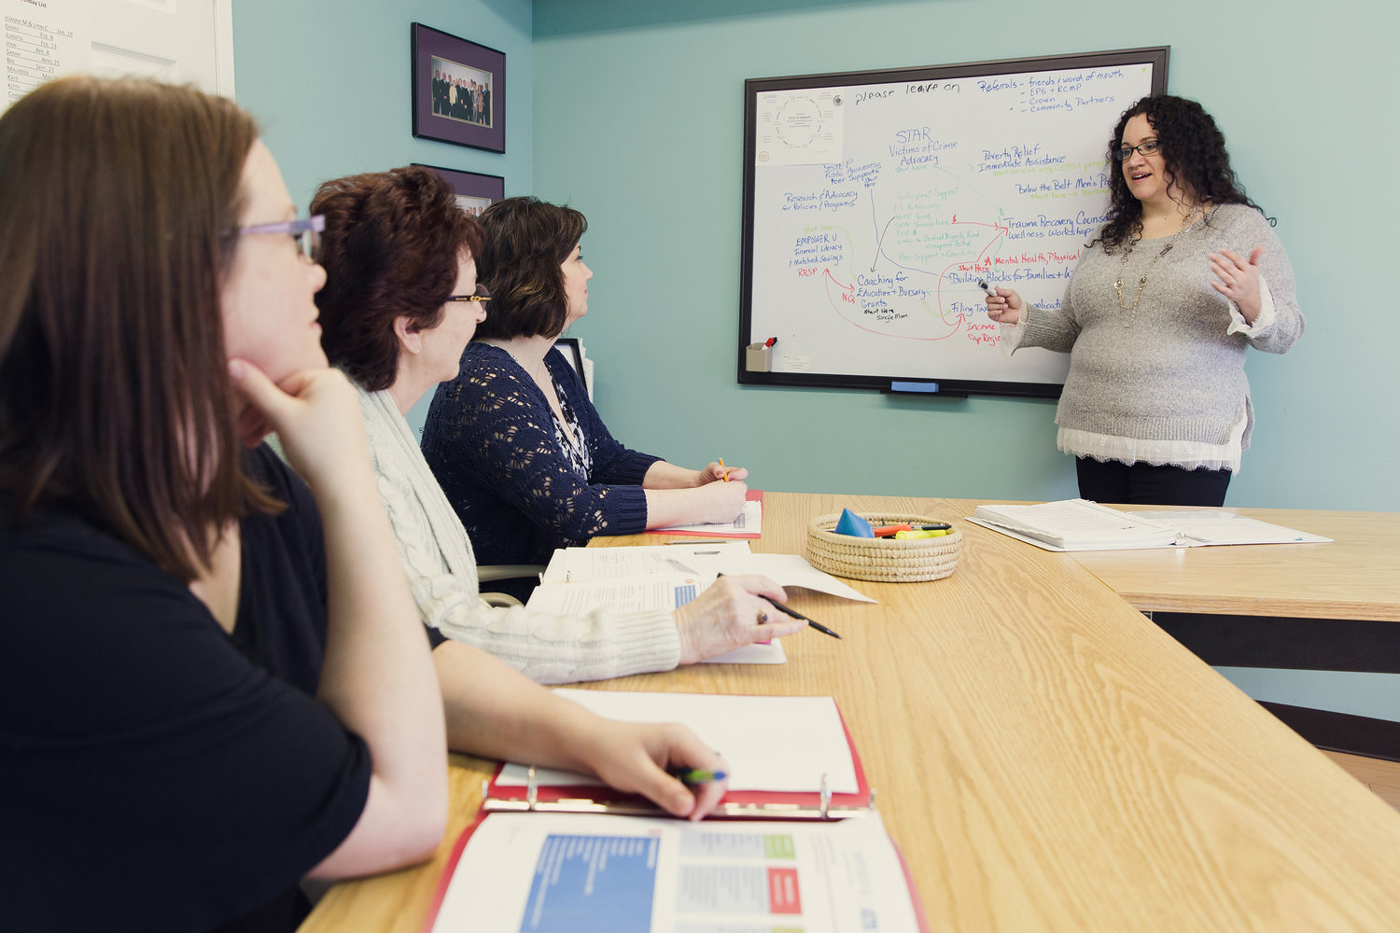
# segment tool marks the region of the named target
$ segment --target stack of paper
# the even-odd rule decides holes
[[[1148,548],[1301,543],[1325,543],[1332,539],[1263,522],[1219,509],[1120,512],[1080,498],[1033,505],[982,505],[969,521],[1049,550],[1070,551],[1144,549]]]
[[[665,575],[694,577],[703,581],[700,590],[720,574],[731,576],[750,574],[766,576],[783,587],[801,587],[849,599],[874,603],[873,599],[832,576],[815,568],[800,555],[752,554],[746,541],[700,542],[649,547],[556,549],[529,604],[534,608],[535,598],[552,599],[556,596],[540,593],[557,584],[612,582]],[[661,601],[647,608],[676,608]],[[622,592],[618,588],[607,598],[616,599]],[[613,602],[607,602],[609,608],[618,608]]]
[[[1159,522],[1129,515],[1083,499],[1073,499],[1032,505],[982,505],[976,509],[975,523],[1049,549],[1070,551],[1157,548],[1176,545],[1180,536],[1176,529]]]
[[[747,542],[698,542],[647,547],[557,549],[529,600],[529,609],[556,614],[581,615],[600,608],[618,611],[674,611],[700,595],[721,574],[732,576],[751,574],[765,576],[784,587],[802,587],[858,601],[876,601],[816,568],[798,555],[752,554]],[[787,660],[779,640],[746,646],[707,660],[711,663],[781,664]]]

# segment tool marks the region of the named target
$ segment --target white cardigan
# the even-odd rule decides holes
[[[377,488],[393,528],[401,560],[424,622],[449,637],[489,652],[538,682],[549,684],[605,679],[638,673],[673,669],[679,662],[679,637],[673,616],[665,612],[617,612],[598,610],[581,617],[555,616],[518,607],[494,608],[480,600],[476,564],[469,538],[423,456],[412,431],[387,391],[371,393],[359,390]]]

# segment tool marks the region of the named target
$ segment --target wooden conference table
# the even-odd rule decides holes
[[[1205,662],[1218,666],[1400,674],[1400,610],[1400,513],[1254,509],[1227,509],[1269,522],[1334,538],[1333,543],[1248,547],[1218,547],[1122,552],[1079,552],[1073,558],[1140,610],[1150,612],[1156,623]],[[1400,722],[1266,701],[1263,706],[1318,747],[1400,761]]]
[[[1334,543],[1247,547],[1204,547],[1168,550],[1075,553],[1074,559],[1139,610],[1343,620],[1400,621],[1400,513],[1226,508],[1259,520],[1333,538]]]
[[[844,713],[886,823],[909,863],[932,930],[1075,931],[1400,930],[1400,891],[1392,872],[1400,860],[1400,815],[1195,657],[1069,556],[1045,552],[959,520],[976,506],[971,501],[768,493],[759,552],[804,553],[807,520],[840,508],[920,514],[953,520],[967,538],[956,572],[945,580],[922,584],[854,584],[880,602],[873,606],[795,590],[791,603],[844,635],[840,642],[811,631],[784,640],[789,662],[781,666],[706,665],[594,684],[597,689],[834,696]],[[495,768],[489,761],[453,755],[450,829],[431,864],[335,887],[302,929],[420,930],[450,848],[479,805],[481,780]],[[653,544],[664,538],[612,539],[609,544]]]

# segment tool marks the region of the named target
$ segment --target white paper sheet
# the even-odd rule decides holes
[[[556,549],[542,577],[542,583],[578,582],[642,576],[657,573],[699,573],[701,569],[693,558],[717,557],[723,555],[750,554],[748,541],[707,541],[696,539],[688,542],[656,546],[598,548],[576,547]]]
[[[904,869],[878,814],[832,822],[701,822],[598,815],[497,813],[486,818],[473,832],[458,862],[434,924],[434,933],[485,930],[536,931],[540,933],[743,933],[793,928],[808,933],[916,933],[919,924]]]
[[[676,532],[701,532],[711,535],[742,535],[748,537],[757,537],[761,535],[762,515],[762,500],[746,500],[741,514],[732,522],[683,524],[668,526],[650,530],[657,533]]]
[[[562,615],[584,615],[597,609],[620,611],[673,611],[696,597],[714,582],[714,574],[678,573],[665,573],[646,576],[621,577],[583,582],[544,583],[534,589],[527,603],[531,610]]]
[[[783,587],[801,587],[871,604],[877,601],[836,578],[815,568],[800,555],[753,554],[746,541],[705,543],[698,542],[678,545],[614,548],[569,548],[556,550],[542,578],[545,584],[637,577],[658,573],[690,573],[712,577],[721,573],[732,576],[750,574],[765,575]]]
[[[829,697],[782,697],[600,691],[562,688],[553,691],[605,717],[631,722],[680,722],[691,728],[703,741],[723,755],[730,768],[729,789],[786,792],[812,792],[820,790],[822,775],[827,774],[832,793],[856,793],[859,789],[850,748],[834,701]],[[537,769],[538,785],[598,784],[596,780],[566,771]],[[526,786],[528,767],[509,763],[496,781],[503,786]]]
[[[1158,522],[1173,527],[1189,539],[1185,544],[1190,546],[1241,545],[1295,543],[1327,543],[1333,539],[1268,523],[1234,513],[1210,509],[1180,511],[1138,511],[1126,513],[1136,518]]]
[[[39,85],[59,76],[92,71],[92,26],[89,0],[36,3],[23,0],[0,0],[0,18],[3,22],[5,52],[6,94],[0,101],[0,113]]]

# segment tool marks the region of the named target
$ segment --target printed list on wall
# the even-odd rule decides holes
[[[0,112],[49,79],[60,75],[92,70],[90,5],[88,0],[0,0],[0,18],[3,22],[6,84],[5,95],[0,100]]]
[[[1165,48],[1159,68],[1150,60],[1104,64],[1101,55],[1066,58],[1065,63],[997,74],[966,74],[889,80],[818,87],[749,87],[751,165],[747,168],[745,310],[741,339],[747,344],[772,342],[765,358],[743,357],[741,381],[786,384],[888,386],[892,380],[945,380],[974,392],[1053,395],[1067,374],[1067,356],[1037,349],[1004,354],[1002,328],[987,317],[979,281],[1010,287],[1041,307],[1058,308],[1084,246],[1105,217],[1111,163],[1106,161],[1107,140],[1123,109],[1164,85]]]

